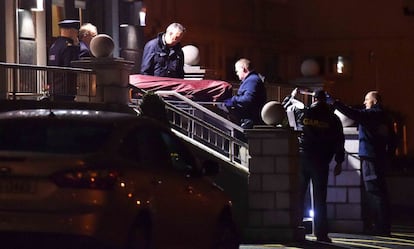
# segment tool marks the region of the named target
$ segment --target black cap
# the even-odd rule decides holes
[[[71,28],[79,30],[80,26],[80,21],[78,20],[74,20],[66,19],[68,20],[63,20],[58,23],[59,27],[62,28],[69,28],[67,29]]]
[[[313,93],[313,97],[320,101],[326,101],[326,92],[323,90],[317,90]]]

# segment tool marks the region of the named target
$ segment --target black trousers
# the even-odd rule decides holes
[[[332,156],[326,155],[318,155],[301,152],[300,155],[299,182],[299,215],[300,223],[303,219],[303,211],[305,203],[304,203],[309,184],[312,182],[313,191],[314,215],[313,219],[314,223],[314,233],[316,237],[322,237],[327,236],[328,232],[327,211],[326,199],[327,195],[327,187],[329,170],[329,166]]]
[[[365,194],[363,210],[364,222],[365,229],[378,233],[387,234],[390,232],[390,213],[388,191],[385,178],[385,165],[383,160],[368,158],[361,158],[361,166],[363,183],[364,183]]]

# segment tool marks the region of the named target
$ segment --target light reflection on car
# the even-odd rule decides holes
[[[212,162],[199,163],[187,146],[166,127],[153,120],[123,112],[107,110],[103,107],[79,105],[40,107],[33,101],[32,108],[0,111],[0,236],[3,244],[31,248],[207,248],[238,248],[238,234],[232,218],[231,202],[224,192],[210,180],[210,176],[218,173],[218,165]]]

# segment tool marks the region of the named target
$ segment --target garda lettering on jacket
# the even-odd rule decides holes
[[[318,128],[329,128],[329,123],[328,123],[324,121],[319,120],[315,119],[305,118],[303,120],[303,124],[306,126],[312,126]]]

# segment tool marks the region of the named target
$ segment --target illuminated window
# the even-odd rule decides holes
[[[337,63],[336,71],[338,74],[342,74],[343,73],[344,65],[343,58],[342,56],[338,56]]]
[[[328,59],[329,67],[329,71],[328,73],[333,76],[343,77],[347,77],[351,76],[352,71],[351,64],[351,59],[349,56],[341,55],[336,55],[334,56],[329,56]]]
[[[142,7],[139,13],[140,25],[141,26],[146,26],[146,8],[144,7]]]

